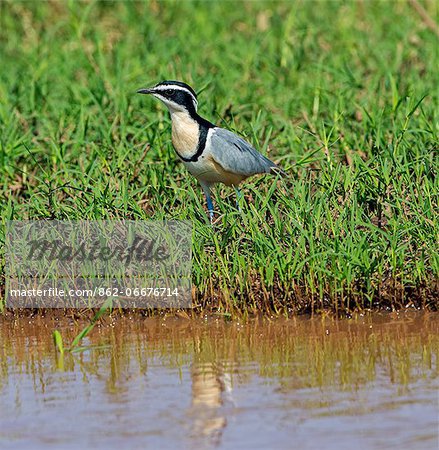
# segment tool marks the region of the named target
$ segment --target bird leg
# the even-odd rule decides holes
[[[206,198],[209,214],[211,224],[213,222],[214,214],[214,208],[212,198],[211,199],[210,187],[209,185],[204,183],[200,183],[201,185]]]
[[[209,212],[210,220],[212,222],[214,217],[214,213],[213,204],[210,194],[206,195],[207,204]]]
[[[234,186],[234,189],[237,197],[236,201],[236,205],[239,212],[242,213],[242,210],[239,203],[243,196],[242,193],[238,187]]]

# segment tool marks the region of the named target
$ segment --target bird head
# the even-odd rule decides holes
[[[167,106],[171,113],[174,112],[181,112],[196,113],[198,104],[197,96],[194,90],[188,84],[178,81],[164,81],[151,88],[139,89],[136,93],[145,94],[150,94],[162,101]]]

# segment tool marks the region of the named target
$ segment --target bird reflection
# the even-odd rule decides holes
[[[214,448],[220,444],[223,432],[227,424],[226,414],[223,407],[225,402],[231,395],[232,386],[230,374],[225,371],[222,363],[207,361],[201,361],[197,351],[194,356],[194,360],[191,367],[192,390],[191,419],[191,436],[196,444],[195,448]]]

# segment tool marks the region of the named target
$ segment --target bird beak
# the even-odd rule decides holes
[[[150,94],[154,93],[154,90],[151,88],[143,88],[145,89],[140,89],[136,91],[137,93],[142,94]]]

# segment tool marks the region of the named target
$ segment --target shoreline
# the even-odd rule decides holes
[[[322,289],[323,295],[309,292],[311,288],[296,286],[287,290],[279,284],[269,289],[259,280],[252,284],[253,289],[243,292],[237,292],[230,289],[220,289],[212,284],[210,292],[202,292],[193,286],[193,308],[162,309],[158,308],[114,308],[113,314],[123,316],[151,317],[176,314],[185,317],[200,317],[206,315],[233,317],[253,316],[261,314],[266,317],[281,316],[288,317],[304,315],[323,315],[328,314],[340,317],[363,313],[378,312],[395,312],[407,310],[414,310],[422,312],[439,312],[439,280],[432,279],[430,283],[425,283],[415,286],[408,285],[404,286],[392,279],[382,283],[375,291],[372,297],[358,288],[340,293],[335,297],[326,289]],[[12,308],[5,305],[5,286],[0,286],[0,319],[7,317],[32,317],[39,316],[70,317],[94,314],[100,308]]]

